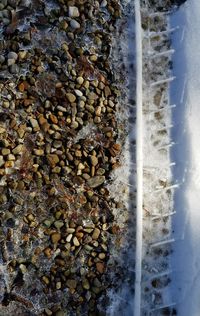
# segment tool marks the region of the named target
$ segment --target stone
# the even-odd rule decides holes
[[[82,285],[84,289],[89,290],[90,288],[90,283],[89,282],[85,277],[82,281]]]
[[[98,187],[104,183],[105,181],[105,176],[94,176],[87,180],[87,184],[92,188],[94,188]]]
[[[76,236],[75,238],[74,236],[73,241],[74,246],[78,247],[79,245],[80,247],[80,244]]]
[[[96,228],[95,228],[92,235],[92,239],[97,240],[99,238],[100,234],[100,229]]]
[[[62,285],[62,283],[60,281],[56,283],[56,288],[57,290],[61,289]],[[61,315],[60,313],[59,315]],[[64,315],[63,313],[62,315]]]
[[[10,72],[13,74],[15,74],[19,72],[19,67],[15,64],[14,64],[10,66]]]
[[[10,153],[10,149],[6,148],[3,148],[2,151],[2,155],[5,156],[9,155]]]
[[[7,158],[9,162],[10,161],[15,161],[15,156],[13,154],[9,154]]]
[[[76,100],[76,96],[75,95],[71,93],[67,93],[66,96],[70,103],[74,103]]]
[[[68,279],[66,282],[67,286],[71,289],[75,289],[77,286],[77,281],[73,279]]]
[[[18,54],[14,52],[9,52],[7,56],[8,60],[10,59],[14,59],[16,61],[18,58]]]
[[[33,118],[30,118],[30,122],[33,128],[33,129],[35,132],[40,130],[40,128],[37,120]]]
[[[19,145],[15,147],[12,151],[13,154],[16,155],[22,153],[23,146],[24,145],[20,144]]]
[[[80,15],[78,7],[74,6],[69,6],[68,11],[69,17],[74,17],[72,18],[76,17],[79,17]]]
[[[66,241],[69,242],[71,242],[71,240],[73,236],[74,235],[70,234],[66,237]]]
[[[105,90],[105,96],[107,97],[111,95],[111,91],[109,87],[110,86],[105,86],[104,92]]]
[[[44,150],[42,149],[34,149],[34,154],[37,156],[43,156],[44,154]]]
[[[3,64],[5,61],[5,57],[2,55],[0,55],[0,64]]]
[[[47,157],[49,163],[51,167],[55,167],[55,165],[59,162],[59,158],[58,155],[54,154],[48,154]]]
[[[99,273],[102,274],[103,274],[105,270],[105,266],[103,262],[97,262],[96,264],[96,268]]]
[[[6,132],[6,129],[4,127],[0,126],[0,134],[2,134]]]
[[[48,277],[47,276],[43,276],[42,279],[43,282],[47,285],[49,285],[50,282]]]
[[[58,120],[56,116],[52,114],[49,115],[51,116],[49,116],[51,121],[53,122],[51,123],[57,124],[58,122]]]
[[[0,167],[2,167],[3,166],[5,162],[3,156],[0,156]]]
[[[98,158],[97,157],[92,155],[93,156],[89,156],[91,164],[94,166],[96,166],[98,163]]]
[[[79,76],[79,78],[78,76],[76,80],[79,85],[82,85],[84,81],[83,77]]]
[[[51,235],[51,240],[53,244],[57,244],[60,240],[61,238],[61,234],[57,232],[53,233]]]
[[[67,228],[67,233],[72,234],[75,232],[75,228]]]
[[[27,55],[27,51],[20,51],[18,54],[18,58],[21,60],[25,59],[26,55]]]
[[[50,258],[52,253],[52,251],[50,247],[48,247],[43,250],[43,251],[45,255],[45,256]]]
[[[7,65],[10,66],[15,64],[15,59],[8,59],[7,61]]]
[[[82,91],[81,91],[77,89],[75,89],[75,94],[80,97],[84,95],[83,94]]]
[[[73,18],[70,22],[70,24],[71,28],[75,29],[79,29],[80,28],[80,24],[75,20]]]
[[[105,253],[100,253],[99,256],[100,259],[103,260],[104,260],[106,256]]]
[[[58,229],[62,228],[64,226],[64,222],[62,220],[58,220],[54,222],[54,226]]]

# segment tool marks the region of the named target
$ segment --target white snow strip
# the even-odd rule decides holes
[[[185,178],[184,185],[177,190],[175,197],[175,208],[177,213],[174,219],[174,224],[175,236],[183,231],[184,241],[174,244],[173,269],[181,272],[174,274],[174,297],[178,301],[177,310],[177,314],[181,316],[200,316],[200,0],[187,0],[181,8],[172,16],[171,20],[172,28],[179,24],[184,33],[180,31],[173,35],[172,40],[172,44],[176,51],[173,57],[173,66],[174,74],[178,78],[171,85],[171,96],[172,102],[177,102],[177,108],[174,114],[173,119],[179,122],[179,127],[174,128],[173,140],[179,143],[173,150],[172,154],[177,163],[174,173],[175,180],[180,181]],[[187,75],[183,79],[183,73]]]
[[[136,113],[136,181],[137,185],[136,208],[137,215],[136,222],[136,254],[135,256],[136,260],[136,264],[135,271],[136,269],[135,284],[135,289],[134,312],[134,316],[141,316],[141,287],[142,265],[142,246],[143,224],[143,115],[142,111],[143,99],[143,90],[142,67],[143,63],[142,58],[142,34],[141,21],[140,0],[135,0],[135,18],[136,52],[136,106],[137,104]]]

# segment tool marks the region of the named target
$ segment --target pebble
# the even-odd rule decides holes
[[[20,60],[26,59],[25,58],[27,55],[27,51],[20,51],[18,54],[19,61]]]
[[[58,220],[54,222],[54,226],[58,229],[62,228],[64,226],[64,222],[62,220]]]
[[[78,7],[74,6],[69,6],[68,10],[69,16],[70,17],[79,17],[80,15]]]
[[[8,60],[10,59],[14,59],[16,61],[18,58],[18,54],[14,52],[9,52],[7,56]]]
[[[50,282],[48,277],[47,276],[43,276],[42,279],[43,282],[47,285],[49,285]]]
[[[6,148],[3,148],[2,151],[2,155],[5,156],[9,155],[10,153],[10,149]]]
[[[105,176],[95,176],[87,180],[87,184],[92,188],[94,188],[98,187],[104,183],[105,181]]]
[[[97,228],[95,228],[92,235],[92,239],[97,240],[99,238],[100,234],[100,230]]]
[[[30,122],[35,132],[40,130],[40,128],[37,120],[32,118],[30,118]]]
[[[74,246],[78,247],[79,245],[80,247],[80,244],[76,236],[75,238],[74,236],[73,241]]]
[[[90,288],[90,283],[89,282],[85,277],[82,281],[82,285],[84,289],[89,290]]]
[[[80,24],[75,20],[73,18],[70,22],[70,24],[71,28],[75,29],[79,29],[80,28]]]
[[[74,235],[70,234],[66,237],[66,241],[69,242],[70,242],[73,236]]]
[[[15,147],[12,151],[13,154],[16,155],[22,153],[22,150],[23,146],[24,145],[20,144],[19,145]]]
[[[44,150],[42,149],[34,149],[34,154],[37,156],[43,156],[44,154]]]
[[[15,156],[13,154],[9,154],[7,158],[8,158],[9,161],[15,161]]]
[[[100,262],[97,262],[96,264],[96,268],[99,273],[102,274],[104,273],[105,267],[104,263]]]
[[[84,95],[83,94],[82,91],[81,91],[77,89],[76,88],[75,93],[76,95],[80,97]]]
[[[3,166],[5,162],[3,156],[0,156],[0,167],[2,167]]]
[[[84,81],[83,77],[79,76],[79,78],[78,76],[76,80],[79,85],[82,85]]]
[[[60,240],[61,238],[61,234],[57,232],[53,233],[51,235],[51,240],[53,244],[57,244]]]
[[[72,234],[75,232],[75,228],[67,228],[67,233]]]
[[[70,103],[74,103],[76,100],[76,96],[75,95],[71,93],[67,93],[66,96]]]
[[[15,63],[15,59],[8,59],[7,62],[8,66],[14,65]]]
[[[77,281],[73,279],[68,279],[66,282],[67,286],[71,289],[75,289],[77,286]]]
[[[94,166],[96,166],[98,163],[98,158],[97,157],[92,155],[93,156],[89,156],[91,164]]]
[[[3,64],[5,61],[5,57],[2,55],[0,55],[0,64]]]
[[[104,92],[105,90],[105,96],[107,97],[111,95],[111,91],[109,87],[110,86],[105,86]]]
[[[19,67],[15,64],[14,64],[10,66],[10,71],[13,75],[14,74],[19,72]]]
[[[51,166],[51,167],[55,167],[55,166],[59,161],[59,159],[58,155],[54,154],[48,154],[47,157],[48,161]]]

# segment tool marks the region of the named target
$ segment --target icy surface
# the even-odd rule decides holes
[[[183,316],[200,316],[200,213],[200,150],[199,146],[200,136],[200,39],[200,0],[189,0],[172,16],[171,21],[172,27],[179,25],[180,29],[174,34],[172,46],[176,49],[173,62],[174,66],[174,73],[177,78],[175,82],[171,84],[171,102],[176,103],[177,107],[174,113],[174,122],[175,126],[172,133],[173,140],[177,143],[172,152],[172,158],[177,164],[174,170],[174,177],[181,185],[175,195],[175,209],[177,213],[175,217],[174,224],[175,237],[178,238],[174,251],[173,261],[174,269],[174,280],[176,301],[178,302],[178,315]]]

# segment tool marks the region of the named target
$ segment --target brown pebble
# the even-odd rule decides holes
[[[99,238],[100,234],[100,230],[97,228],[95,228],[92,235],[92,239],[97,240]]]
[[[105,268],[104,263],[100,262],[97,262],[96,264],[96,268],[99,273],[102,274],[104,273]]]
[[[46,257],[47,256],[48,258],[51,257],[51,253],[52,251],[50,247],[48,247],[43,250],[43,251]]]
[[[47,157],[48,161],[51,166],[51,167],[55,167],[55,166],[59,161],[59,159],[58,155],[54,154],[48,154]]]
[[[77,281],[73,279],[68,279],[66,283],[69,288],[75,289],[77,285]]]
[[[54,233],[52,233],[51,238],[53,244],[59,243],[57,242],[60,241],[61,237],[61,234],[56,232]]]

